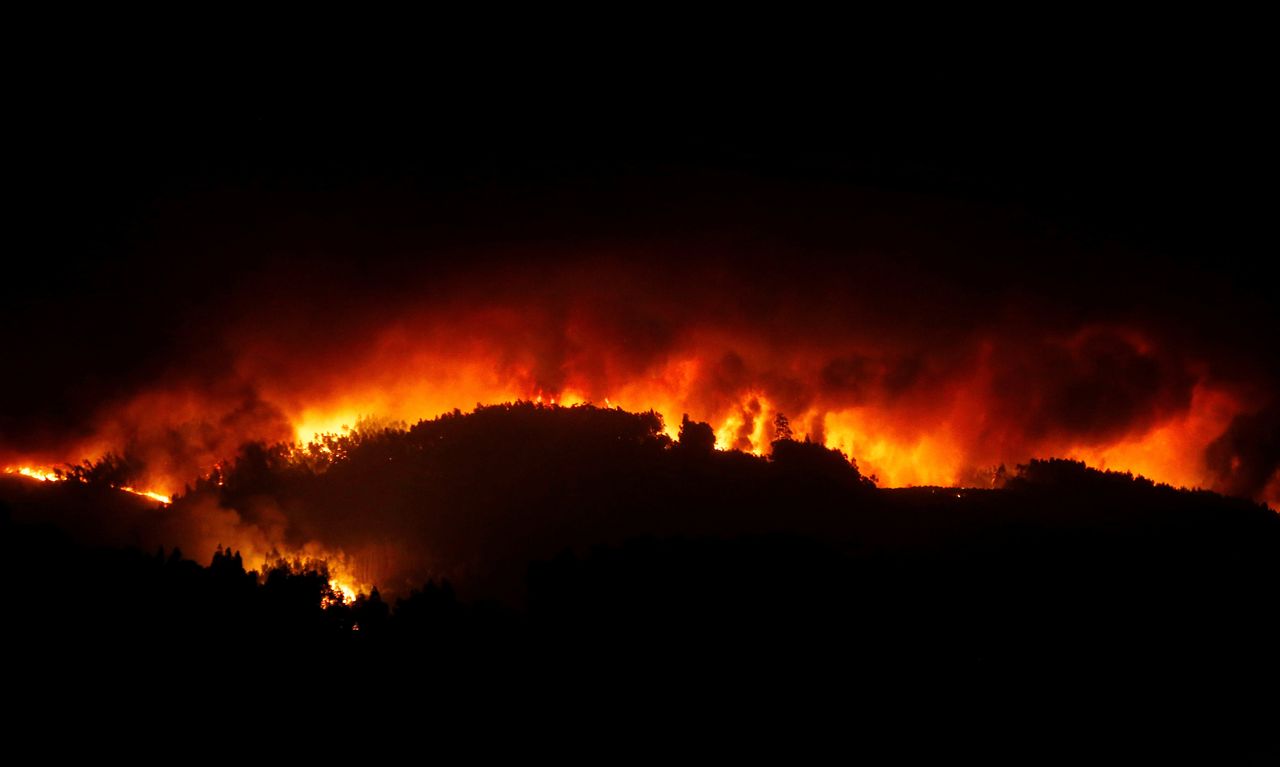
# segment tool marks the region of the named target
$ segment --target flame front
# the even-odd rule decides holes
[[[51,469],[26,466],[21,467],[9,467],[5,469],[5,473],[10,474],[15,474],[45,482],[54,481],[60,481],[64,478]]]
[[[64,481],[68,478],[55,469],[44,467],[19,466],[21,467],[5,467],[4,473],[26,477],[44,482],[57,482]],[[171,504],[173,499],[171,495],[149,490],[144,490],[128,486],[113,486],[116,490],[151,499],[166,505]]]
[[[378,342],[364,359],[352,359],[335,374],[341,383],[318,374],[296,389],[294,380],[264,381],[261,394],[281,416],[281,425],[262,432],[234,433],[222,441],[227,452],[246,437],[305,444],[320,435],[427,419],[456,409],[521,400],[568,406],[586,402],[638,412],[653,410],[665,416],[665,433],[676,439],[681,416],[712,424],[718,449],[767,454],[779,415],[786,417],[793,436],[840,449],[883,486],[940,485],[981,486],[995,468],[1045,456],[1076,458],[1095,466],[1130,471],[1177,486],[1215,488],[1215,471],[1203,461],[1205,451],[1249,406],[1232,388],[1205,378],[1190,384],[1185,401],[1154,405],[1142,416],[1110,429],[1073,432],[1069,420],[1028,434],[1016,415],[1003,415],[1001,396],[982,364],[947,373],[945,381],[900,395],[874,391],[853,401],[825,384],[822,364],[838,354],[829,350],[762,362],[733,351],[735,380],[725,383],[725,349],[696,346],[624,375],[598,375],[614,366],[607,357],[593,365],[594,375],[568,367],[560,371],[558,388],[540,382],[535,358],[520,360],[480,344],[462,357],[404,345],[396,335]],[[145,485],[123,485],[118,488],[168,504],[182,487],[231,455],[205,450],[202,461],[179,463],[163,451],[193,422],[219,418],[219,404],[207,402],[208,414],[189,392],[182,407],[165,413],[166,398],[150,392],[139,396],[148,406],[130,405],[105,417],[108,425],[97,438],[71,446],[59,459],[72,462],[121,448],[122,437],[146,457]],[[5,471],[47,481],[59,479],[51,468],[20,464]]]

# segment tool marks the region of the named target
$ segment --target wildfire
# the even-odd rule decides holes
[[[974,398],[958,394],[926,429],[893,410],[867,406],[837,409],[818,407],[785,411],[767,390],[749,389],[730,402],[712,410],[660,390],[647,400],[633,389],[622,405],[616,396],[601,398],[598,403],[607,408],[620,407],[636,412],[653,410],[664,415],[664,431],[672,440],[678,438],[680,414],[712,425],[717,450],[741,450],[761,457],[769,452],[771,442],[779,436],[779,416],[785,420],[790,438],[808,440],[839,450],[855,460],[864,474],[876,476],[880,486],[979,486],[999,463],[1012,464],[1036,457],[1054,456],[1082,460],[1096,467],[1137,473],[1158,481],[1185,487],[1210,487],[1213,479],[1199,459],[1200,451],[1227,427],[1240,407],[1228,393],[1197,385],[1189,408],[1183,413],[1114,440],[1089,444],[1034,444],[1020,452],[1002,452],[999,444],[972,444]],[[343,415],[309,420],[296,427],[297,441],[305,444],[319,434],[341,434],[376,411],[353,409]],[[557,394],[542,392],[492,401],[528,401],[548,407],[597,403],[580,393],[571,390]],[[415,411],[409,407],[393,414],[406,423],[434,416],[449,409]]]
[[[121,486],[116,489],[136,495],[143,496],[167,505],[172,503],[172,497],[168,495],[163,494],[153,491],[141,490],[126,486]]]
[[[15,468],[11,467],[4,470],[6,474],[15,474],[45,482],[54,481],[62,481],[63,477],[48,469],[38,468],[24,466]]]
[[[270,555],[259,552],[251,545],[242,547],[250,554],[249,561],[260,560],[265,571],[275,561],[293,562],[300,566],[323,566],[329,573],[329,586],[335,597],[326,597],[322,606],[328,607],[341,603],[351,603],[361,594],[370,592],[370,586],[351,572],[347,557],[341,552],[328,551],[314,543],[283,555],[273,546]],[[26,465],[5,467],[4,474],[23,477],[41,482],[65,482],[73,477],[52,468]],[[113,486],[116,490],[151,499],[167,506],[173,503],[172,496],[155,491],[139,489],[131,486]],[[199,558],[204,558],[198,547],[193,553]]]
[[[336,577],[330,577],[329,584],[331,590],[342,597],[342,602],[347,603],[353,602],[359,594],[361,590],[352,583],[342,578]],[[325,607],[332,606],[333,602],[321,603]]]
[[[1158,338],[1114,328],[1088,327],[1059,337],[975,332],[947,348],[902,349],[898,338],[806,336],[731,318],[685,326],[657,323],[651,336],[645,316],[621,328],[601,325],[591,309],[571,310],[531,327],[537,312],[445,306],[420,318],[412,314],[362,338],[363,347],[312,353],[270,336],[238,337],[236,374],[251,385],[208,390],[197,384],[149,388],[105,409],[85,441],[59,446],[58,452],[7,456],[9,473],[47,482],[77,478],[46,467],[58,461],[127,453],[146,471],[116,488],[168,505],[183,487],[203,476],[223,484],[216,466],[233,460],[245,442],[309,444],[319,435],[343,435],[405,425],[485,404],[526,401],[551,409],[586,404],[663,415],[663,433],[677,440],[683,416],[711,425],[716,448],[767,456],[777,438],[808,440],[841,451],[880,486],[989,487],[1031,458],[1066,457],[1176,486],[1231,490],[1206,456],[1239,419],[1266,406],[1264,396],[1210,375],[1197,361],[1165,348]],[[228,541],[263,562],[285,550],[290,557],[327,562],[331,590],[346,602],[386,575],[377,558],[357,548],[347,560],[330,537],[326,548],[286,546],[290,510],[269,505],[232,509],[208,498],[181,530],[183,550],[200,559]],[[1280,506],[1280,472],[1268,478],[1260,499]]]
[[[4,473],[21,476],[44,482],[55,482],[66,481],[68,477],[50,468],[23,466],[19,467],[8,467],[4,469]],[[112,486],[117,490],[144,497],[157,501],[163,504],[168,505],[172,503],[172,496],[155,491],[138,489],[130,486]]]
[[[698,376],[696,359],[673,365],[644,381],[633,382],[605,396],[593,397],[574,387],[557,392],[534,388],[512,396],[510,384],[488,392],[453,392],[419,379],[411,388],[398,381],[371,391],[364,407],[349,404],[360,399],[347,396],[339,408],[310,407],[300,413],[295,426],[295,440],[304,444],[320,433],[342,434],[373,414],[409,423],[463,407],[467,402],[488,404],[521,400],[552,407],[587,403],[639,412],[653,410],[664,416],[664,433],[676,440],[682,415],[711,424],[718,449],[767,455],[772,441],[780,436],[779,417],[783,418],[792,439],[813,441],[837,449],[854,459],[864,474],[876,476],[881,486],[894,487],[925,485],[980,486],[998,464],[1014,465],[1034,457],[1077,458],[1099,467],[1144,474],[1154,480],[1185,487],[1212,487],[1213,477],[1200,458],[1205,446],[1225,430],[1241,406],[1229,392],[1197,384],[1187,409],[1143,428],[1091,443],[1068,442],[1051,436],[1011,441],[1008,432],[995,431],[989,411],[991,397],[977,381],[926,402],[920,414],[876,403],[844,408],[814,401],[802,408],[786,407],[784,398],[766,387],[747,388],[731,398],[709,402],[696,396],[691,384]],[[989,439],[974,436],[990,431]]]
[[[421,381],[412,387],[381,386],[364,396],[345,396],[334,405],[301,406],[293,418],[292,441],[303,445],[324,434],[343,434],[373,425],[414,422],[472,404],[524,400],[555,408],[587,403],[639,412],[653,410],[664,416],[664,433],[677,439],[681,415],[712,424],[718,450],[738,450],[765,456],[778,433],[778,416],[785,418],[791,438],[806,439],[840,450],[855,460],[864,474],[876,476],[880,486],[975,485],[981,470],[1047,456],[1075,458],[1102,468],[1134,471],[1157,481],[1188,487],[1210,487],[1213,479],[1198,457],[1205,446],[1224,430],[1240,407],[1228,393],[1197,385],[1188,410],[1146,428],[1104,442],[1059,444],[1042,440],[1010,450],[996,440],[975,442],[972,435],[986,427],[982,394],[963,391],[929,404],[931,420],[927,423],[895,409],[878,406],[829,407],[817,402],[804,409],[785,408],[778,396],[766,388],[749,388],[732,398],[709,404],[686,391],[693,362],[664,371],[675,374],[634,383],[596,399],[572,387],[556,392],[539,389],[513,394],[509,385],[478,392],[456,392]],[[151,476],[151,488],[123,485],[117,489],[167,504],[172,503],[173,490],[195,478],[176,474]],[[48,467],[24,465],[6,468],[5,472],[47,482],[66,479]]]
[[[294,571],[325,571],[328,576],[328,585],[332,595],[322,597],[321,606],[327,608],[341,604],[351,604],[359,595],[371,593],[372,584],[358,574],[362,571],[344,551],[326,547],[314,541],[283,552],[271,542],[260,539],[256,541],[251,538],[245,538],[243,548],[237,546],[246,562],[260,562],[259,572],[263,573],[282,566]],[[204,552],[197,547],[196,556],[199,561],[204,558]],[[260,548],[263,544],[271,547],[265,552]]]

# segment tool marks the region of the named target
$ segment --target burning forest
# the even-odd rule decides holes
[[[1033,458],[1064,458],[1185,488],[1205,489],[1276,505],[1280,483],[1274,441],[1276,403],[1261,370],[1182,337],[1187,329],[1134,316],[1079,317],[1059,306],[1033,312],[1024,299],[950,296],[926,275],[893,278],[901,292],[887,297],[881,275],[854,272],[819,277],[748,259],[690,266],[677,278],[666,265],[613,256],[436,277],[375,307],[339,298],[331,310],[273,297],[268,320],[257,285],[226,301],[238,311],[203,341],[213,352],[185,352],[186,360],[163,362],[157,375],[85,410],[83,422],[63,433],[42,428],[4,445],[5,472],[41,479],[92,479],[166,503],[179,495],[171,516],[190,517],[166,542],[207,561],[217,546],[309,556],[371,544],[362,525],[329,526],[321,538],[301,538],[297,509],[260,510],[195,500],[190,488],[208,484],[237,462],[265,449],[303,455],[363,432],[398,428],[446,414],[517,401],[571,408],[578,405],[660,415],[660,433],[675,440],[682,418],[710,425],[716,449],[768,457],[781,427],[789,437],[839,450],[881,487],[945,486],[991,489]]]

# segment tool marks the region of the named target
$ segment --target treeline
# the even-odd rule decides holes
[[[139,644],[206,643],[251,647],[279,643],[341,649],[380,643],[495,640],[513,646],[540,641],[589,654],[600,648],[642,642],[649,651],[679,653],[692,646],[723,643],[737,651],[800,645],[832,655],[872,653],[937,668],[1040,667],[1050,655],[1058,669],[1112,666],[1121,658],[1134,669],[1173,663],[1186,670],[1211,647],[1226,665],[1261,659],[1279,637],[1275,610],[1280,519],[1266,508],[1209,494],[1181,491],[1064,461],[1036,461],[1000,491],[929,488],[869,492],[856,483],[843,488],[854,511],[835,538],[828,528],[806,529],[803,515],[791,530],[717,535],[635,535],[617,542],[562,548],[556,556],[523,562],[523,599],[507,604],[459,596],[450,582],[427,582],[385,600],[377,590],[348,602],[331,589],[323,563],[278,562],[260,572],[247,572],[237,552],[220,550],[206,566],[183,557],[180,552],[93,547],[74,542],[53,527],[4,522],[6,581],[15,586],[6,611],[18,637],[93,637]],[[795,487],[820,485],[832,467],[815,462],[785,479]],[[712,503],[692,486],[688,496]]]
[[[366,637],[383,637],[390,634],[448,634],[470,619],[499,622],[508,614],[495,606],[463,604],[449,583],[430,582],[389,604],[376,589],[351,599],[333,588],[324,561],[279,559],[257,570],[246,570],[240,552],[219,549],[207,566],[189,559],[177,548],[148,554],[137,549],[84,546],[50,525],[14,524],[6,508],[1,507],[6,582],[13,585],[5,610],[13,638],[58,643],[69,640],[107,645],[128,644],[154,651],[173,646],[246,648],[255,652],[274,643],[338,647]]]
[[[1260,731],[1279,677],[1280,618],[1275,608],[1280,580],[1280,516],[1266,507],[1205,492],[1183,491],[1068,461],[1032,461],[998,489],[877,489],[843,456],[820,446],[779,438],[768,458],[712,450],[706,426],[686,421],[676,442],[664,436],[657,416],[591,408],[547,408],[519,405],[454,415],[402,430],[360,432],[316,444],[302,456],[258,446],[192,493],[248,510],[247,499],[275,498],[281,508],[316,507],[288,521],[314,536],[339,522],[342,509],[384,508],[360,518],[361,535],[402,540],[406,548],[494,555],[493,572],[518,573],[516,598],[495,602],[483,589],[494,580],[426,581],[340,603],[317,564],[284,563],[250,574],[234,551],[220,551],[207,566],[170,551],[150,552],[77,544],[51,527],[5,522],[3,555],[12,596],[2,608],[19,656],[60,667],[113,663],[124,669],[265,675],[321,668],[338,680],[428,688],[445,680],[532,679],[533,689],[644,690],[694,679],[721,692],[811,694],[814,685],[870,708],[932,705],[970,722],[982,706],[996,706],[1009,727],[1043,724],[1037,710],[1123,722],[1130,715],[1233,733],[1241,744]]]

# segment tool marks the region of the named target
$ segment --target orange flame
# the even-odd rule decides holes
[[[172,497],[158,492],[137,489],[127,486],[121,486],[116,489],[133,494],[149,498],[163,504],[167,505],[172,503]]]
[[[54,469],[26,466],[8,467],[4,469],[4,473],[22,476],[44,482],[50,482],[65,481],[67,477],[57,473]],[[172,504],[172,496],[155,491],[138,489],[130,486],[114,486],[115,489],[151,499],[166,505]]]
[[[3,471],[7,474],[15,474],[45,482],[52,481],[60,481],[65,479],[51,470],[43,468],[38,468],[27,466],[20,467],[8,467]]]

